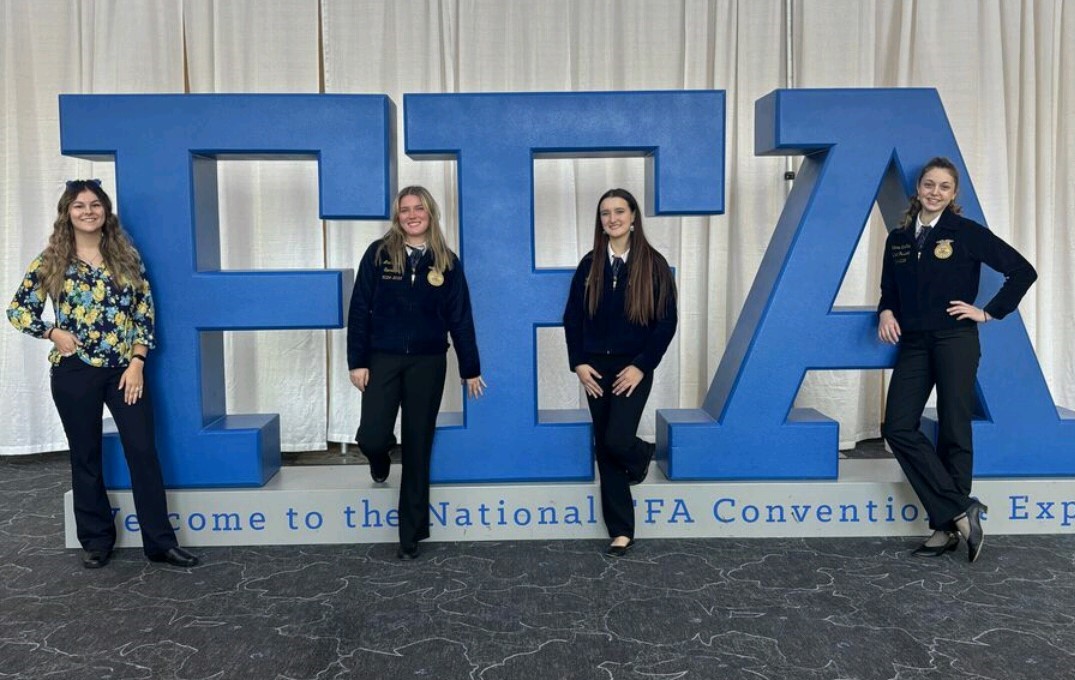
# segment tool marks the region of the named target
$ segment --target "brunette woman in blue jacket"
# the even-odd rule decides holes
[[[600,197],[595,220],[593,250],[582,259],[574,275],[564,315],[564,326],[571,368],[586,391],[593,424],[595,454],[600,477],[603,516],[611,541],[606,553],[617,558],[634,545],[634,512],[630,486],[645,479],[654,454],[654,445],[637,438],[636,431],[652,385],[653,373],[673,338],[677,323],[675,284],[667,260],[647,243],[637,200],[629,191],[613,188]]]
[[[883,433],[926,511],[933,534],[912,553],[916,556],[936,557],[958,548],[960,534],[967,542],[969,562],[980,556],[984,538],[980,517],[988,508],[970,494],[972,478],[972,418],[976,405],[975,383],[980,354],[978,327],[1011,314],[1036,278],[1035,269],[1016,251],[984,226],[963,217],[955,201],[959,187],[959,172],[948,158],[937,157],[928,161],[920,173],[913,198],[899,228],[891,231],[885,244],[879,311],[878,335],[881,341],[900,345],[888,393]],[[981,308],[975,306],[982,263],[1003,274],[1006,281],[994,297]],[[936,446],[920,431],[920,419],[933,387],[937,390],[938,431]]]
[[[430,461],[437,416],[445,382],[448,335],[455,345],[461,377],[471,398],[481,397],[486,386],[482,378],[468,288],[459,258],[446,246],[440,223],[439,207],[425,187],[411,186],[400,191],[395,201],[391,226],[387,234],[370,245],[362,259],[351,300],[348,319],[347,351],[350,380],[363,394],[357,444],[369,460],[371,477],[377,484],[386,481],[390,468],[389,449],[396,443],[393,431],[397,413],[402,409],[402,472],[399,501],[399,559],[410,560],[419,556],[418,542],[429,537],[429,495]]]

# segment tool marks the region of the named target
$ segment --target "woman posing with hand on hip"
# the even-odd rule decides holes
[[[357,443],[369,462],[373,482],[383,483],[390,471],[389,449],[396,443],[393,432],[397,412],[402,408],[402,440],[403,468],[399,499],[399,559],[410,560],[419,556],[418,542],[429,537],[429,496],[431,451],[444,384],[449,333],[455,345],[461,377],[471,398],[481,397],[486,386],[482,378],[467,283],[459,259],[444,243],[438,206],[425,187],[413,186],[402,189],[395,201],[391,227],[386,235],[369,246],[361,261],[348,316],[347,345],[350,380],[363,394]]]
[[[564,315],[564,325],[570,365],[585,390],[593,424],[595,454],[599,470],[603,515],[611,541],[606,553],[619,558],[634,544],[634,512],[630,485],[639,483],[647,476],[655,446],[635,436],[652,385],[653,373],[673,338],[677,324],[675,283],[665,258],[646,242],[639,205],[631,192],[613,188],[600,197],[595,221],[593,250],[582,259],[574,275]]]
[[[969,562],[980,556],[984,537],[980,517],[988,508],[970,494],[972,478],[972,418],[976,403],[975,384],[980,355],[978,326],[1011,314],[1036,278],[1035,270],[1019,253],[982,225],[962,217],[955,201],[959,187],[959,173],[949,158],[931,158],[919,175],[915,194],[899,228],[890,232],[885,245],[879,311],[878,338],[900,346],[888,394],[883,433],[927,513],[933,534],[912,553],[917,556],[939,556],[958,547],[960,534],[967,541]],[[1003,274],[1006,280],[998,292],[982,309],[975,306],[982,263]],[[934,385],[937,390],[938,435],[935,447],[920,430],[920,418]]]
[[[142,260],[113,213],[111,200],[97,180],[70,180],[58,203],[58,213],[47,248],[31,264],[6,314],[19,331],[53,342],[50,354],[52,395],[64,427],[70,450],[76,534],[83,548],[82,563],[85,568],[101,568],[109,562],[116,539],[116,531],[102,473],[102,412],[106,404],[118,429],[131,477],[132,492],[145,553],[150,560],[186,567],[196,566],[199,559],[179,547],[168,517],[165,492],[155,444],[150,394],[142,373],[149,351],[154,345],[154,307]],[[47,324],[41,317],[47,296],[52,298],[56,324]]]

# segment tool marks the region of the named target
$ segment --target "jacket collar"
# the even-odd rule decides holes
[[[944,229],[950,231],[957,231],[961,229],[963,225],[963,218],[946,208],[934,226],[939,229]]]
[[[943,229],[947,231],[959,231],[963,226],[964,219],[950,210],[946,208],[935,223],[933,228],[938,229]],[[908,236],[912,240],[914,240],[917,227],[917,218],[908,225],[901,228]]]

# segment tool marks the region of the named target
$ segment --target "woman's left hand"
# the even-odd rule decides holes
[[[121,377],[117,387],[124,392],[124,400],[126,404],[133,405],[142,397],[144,385],[143,366],[143,361],[133,359]]]
[[[978,323],[985,323],[991,318],[984,310],[959,300],[950,301],[950,307],[946,310],[949,315],[955,317],[959,320],[970,319]]]
[[[628,365],[618,373],[612,387],[613,394],[618,396],[622,395],[631,396],[634,390],[644,377],[644,373],[638,368],[633,365]]]
[[[466,385],[467,392],[471,398],[480,398],[484,393],[487,386],[480,374],[478,377],[466,379],[462,382]]]

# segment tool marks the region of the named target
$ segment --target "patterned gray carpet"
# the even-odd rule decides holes
[[[0,459],[0,678],[307,679],[347,678],[647,680],[712,679],[747,680],[930,679],[1058,680],[1075,676],[1075,536],[989,537],[981,562],[968,566],[963,550],[935,560],[909,558],[914,543],[903,539],[717,540],[641,541],[626,559],[606,559],[599,542],[427,543],[418,562],[400,563],[389,545],[198,549],[205,565],[189,571],[147,563],[137,550],[121,550],[107,569],[82,570],[76,552],[63,549],[62,495],[69,485],[65,456],[51,455]]]

